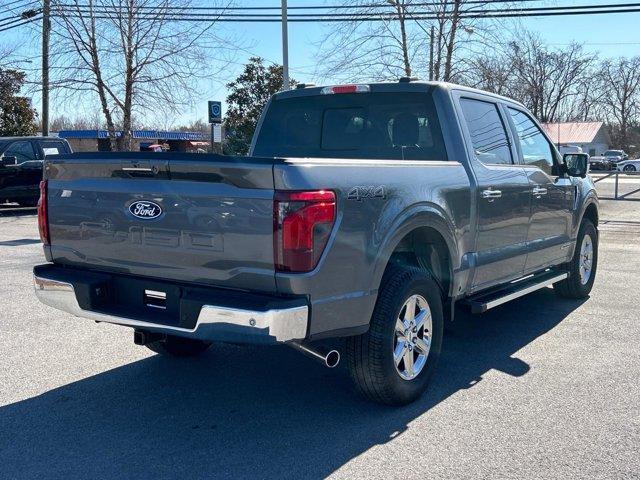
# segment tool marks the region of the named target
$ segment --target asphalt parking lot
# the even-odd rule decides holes
[[[640,257],[640,201],[602,202],[599,270],[592,296],[585,301],[558,300],[548,288],[474,318],[466,318],[445,338],[443,358],[430,390],[419,402],[399,410],[376,406],[361,400],[352,390],[344,370],[330,371],[285,347],[260,348],[217,345],[198,360],[167,360],[133,344],[131,330],[73,318],[39,304],[31,290],[31,266],[43,262],[33,210],[0,215],[0,478],[42,478],[394,478],[639,478],[640,472],[640,316],[638,312]]]

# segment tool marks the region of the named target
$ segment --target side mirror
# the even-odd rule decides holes
[[[17,163],[17,157],[13,156],[5,156],[0,158],[0,166],[5,167],[11,165],[16,165]]]
[[[563,156],[566,172],[570,176],[574,177],[578,177],[585,178],[587,173],[589,165],[588,161],[589,159],[589,155],[584,153],[568,153]]]

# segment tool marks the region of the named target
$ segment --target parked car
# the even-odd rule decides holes
[[[43,160],[48,155],[67,154],[73,152],[66,140],[55,137],[0,137],[0,203],[11,202],[16,202],[22,206],[36,206],[39,196],[39,184],[42,179]]]
[[[615,164],[608,157],[600,156],[593,156],[589,158],[589,162],[590,170],[610,170],[615,169]]]
[[[47,263],[34,268],[35,291],[43,303],[80,317],[134,328],[134,342],[166,356],[196,356],[215,342],[285,344],[332,367],[339,363],[340,353],[323,346],[323,340],[345,336],[349,370],[358,389],[371,400],[396,406],[416,400],[426,388],[441,352],[444,323],[452,321],[457,303],[477,314],[552,284],[560,297],[586,298],[594,283],[598,254],[598,201],[594,185],[587,175],[587,154],[560,155],[530,111],[513,100],[458,85],[402,81],[395,83],[300,88],[275,94],[264,109],[248,157],[162,153],[84,153],[46,158],[38,218]],[[105,208],[118,215],[104,220]]]
[[[618,171],[622,171],[624,172],[631,173],[640,171],[640,159],[631,159],[627,160],[624,160],[618,163],[616,167]]]
[[[609,160],[612,164],[613,169],[615,169],[617,164],[622,161],[628,159],[628,155],[622,150],[608,150],[604,152],[603,156]]]

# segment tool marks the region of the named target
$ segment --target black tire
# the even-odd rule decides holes
[[[204,352],[210,347],[211,343],[194,339],[168,335],[165,339],[150,343],[146,345],[152,351],[161,355],[172,357],[192,357],[197,356]]]
[[[428,273],[415,267],[395,269],[384,277],[370,324],[370,330],[362,335],[348,338],[346,348],[349,370],[357,389],[368,399],[375,402],[393,406],[405,405],[414,401],[423,394],[434,371],[441,351],[443,328],[442,297],[438,285]],[[431,312],[431,342],[424,366],[414,379],[406,380],[401,377],[394,362],[394,342],[396,338],[396,321],[403,310],[405,302],[413,295],[419,295],[425,299]]]
[[[629,173],[637,171],[636,170],[635,166],[631,164],[627,165],[626,164],[623,168],[623,172],[624,171]]]
[[[573,257],[568,266],[569,277],[561,282],[554,284],[554,291],[560,296],[565,298],[580,299],[588,297],[594,283],[597,270],[598,254],[598,233],[592,222],[588,219],[584,219],[580,228]],[[581,249],[586,236],[590,237],[593,246],[592,255],[592,263],[591,272],[586,283],[582,278],[580,273],[581,257]]]

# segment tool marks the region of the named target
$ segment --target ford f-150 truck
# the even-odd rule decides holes
[[[302,86],[273,96],[260,119],[248,157],[179,154],[79,153],[46,159],[38,215],[47,264],[34,267],[35,290],[41,302],[79,317],[132,327],[136,343],[168,356],[189,356],[203,353],[213,342],[287,344],[334,367],[340,352],[323,347],[323,339],[345,337],[344,353],[357,388],[371,400],[392,405],[411,403],[424,391],[440,356],[444,322],[452,320],[456,304],[477,314],[550,284],[561,297],[587,297],[595,279],[598,247],[598,201],[592,181],[586,176],[588,155],[577,153],[561,156],[533,116],[520,103],[492,94],[454,85],[402,79],[398,82],[317,87]]]

